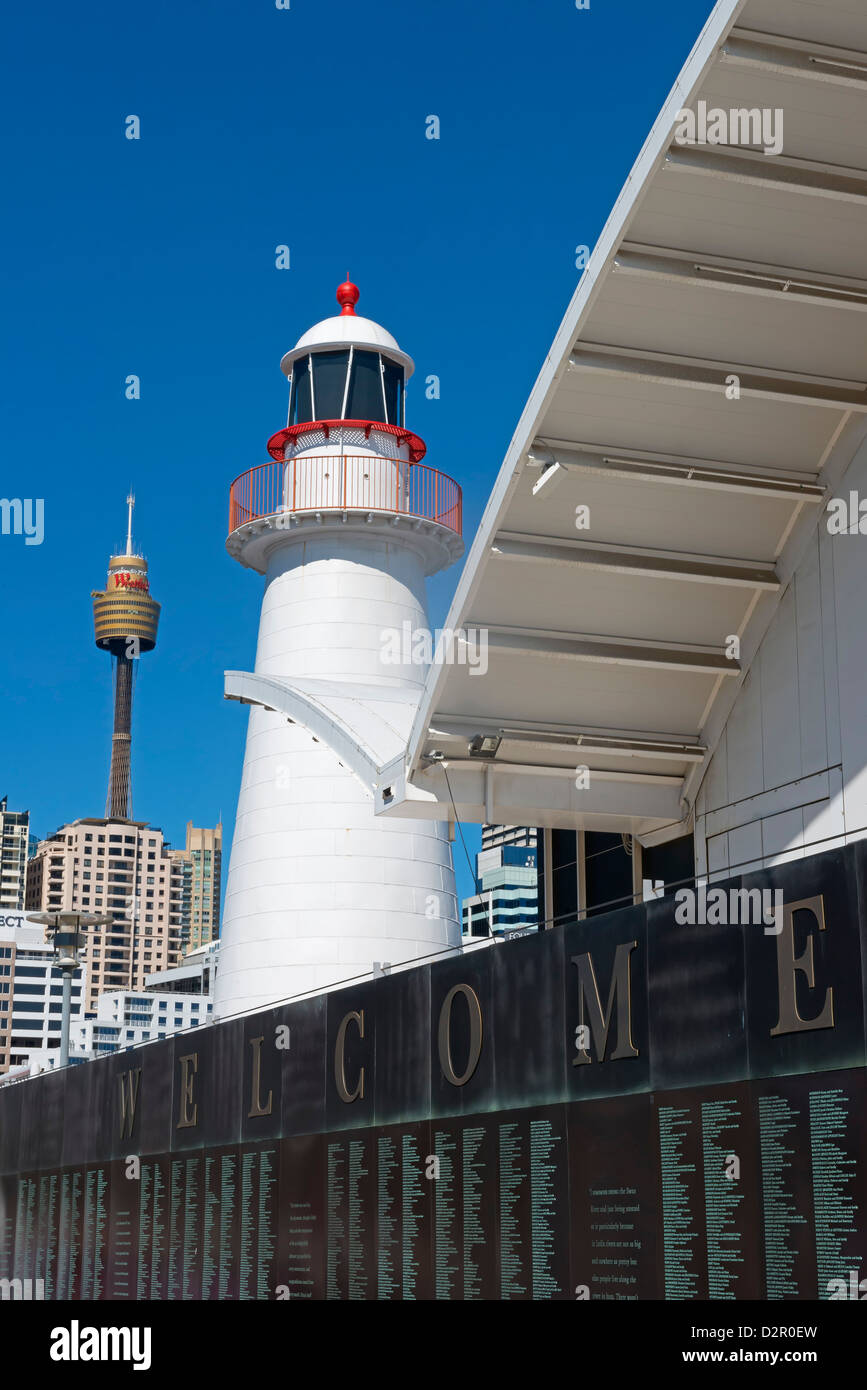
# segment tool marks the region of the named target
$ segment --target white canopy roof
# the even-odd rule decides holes
[[[376,809],[383,813],[628,831],[649,842],[685,832],[704,769],[808,537],[867,430],[867,5],[863,0],[719,0],[671,93],[601,235],[519,422],[458,586],[447,627],[487,631],[490,661],[485,676],[461,664],[433,667],[408,745],[379,778]],[[700,101],[711,109],[783,111],[784,144],[778,155],[741,144],[678,143],[683,107],[698,113]],[[479,733],[494,738],[494,756],[471,756],[467,743]],[[590,769],[589,786],[576,786],[582,766]]]

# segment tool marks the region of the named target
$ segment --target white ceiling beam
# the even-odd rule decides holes
[[[736,26],[720,50],[720,58],[726,66],[746,67],[789,77],[863,89],[867,88],[867,53],[747,29]]]
[[[867,172],[783,155],[768,156],[745,148],[705,144],[675,144],[668,149],[661,172],[717,178],[761,187],[785,189],[797,194],[859,204],[867,203]]]
[[[740,668],[738,662],[726,657],[723,651],[689,644],[672,644],[584,634],[564,634],[543,630],[493,625],[480,621],[477,626],[487,633],[488,649],[514,655],[547,657],[605,664],[707,674],[738,675]]]
[[[389,804],[378,807],[380,814],[440,819],[451,818],[473,823],[492,819],[502,823],[581,828],[595,817],[608,818],[598,826],[635,833],[679,822],[684,814],[681,777],[677,775],[632,774],[590,770],[589,785],[577,789],[575,767],[566,768],[492,763],[479,759],[444,759],[419,768],[404,789],[400,789]]]
[[[674,354],[626,348],[608,344],[578,343],[568,361],[572,370],[610,375],[627,375],[665,385],[673,385],[724,393],[727,378],[738,377],[740,395],[790,403],[842,410],[867,411],[867,384],[859,381],[828,378],[799,373],[768,370],[747,365],[680,356]]]
[[[692,254],[661,247],[651,247],[626,242],[613,260],[612,271],[613,276],[638,278],[763,297],[777,301],[867,311],[867,281],[834,276],[821,276],[794,268],[730,259],[712,255]]]
[[[486,772],[490,768],[498,773],[560,779],[575,779],[575,768],[504,762],[495,759],[467,758],[447,758],[441,763],[450,771],[457,768]],[[590,781],[595,781],[635,785],[680,788],[683,778],[677,774],[655,773],[601,769],[590,769]]]
[[[632,575],[777,591],[780,586],[772,563],[728,559],[722,560],[666,551],[645,551],[638,548],[505,532],[497,532],[491,548],[492,557],[501,560],[567,565]]]
[[[613,756],[658,758],[664,760],[700,762],[707,748],[692,735],[665,735],[653,732],[604,729],[545,724],[527,720],[500,720],[468,715],[453,715],[438,713],[429,731],[426,747],[427,752],[442,743],[444,737],[459,737],[468,741],[479,733],[497,735],[509,742],[516,742],[541,747],[572,749],[580,748]]]
[[[621,758],[628,760],[637,758],[642,760],[692,764],[702,762],[703,755],[697,748],[692,747],[676,752],[659,748],[646,748],[636,744],[632,747],[602,743],[589,738],[569,744],[555,744],[529,736],[520,736],[508,732],[503,735],[504,742],[541,750],[577,753],[584,757],[591,756]]]
[[[423,758],[411,777],[406,776],[400,759],[389,769],[375,793],[375,810],[378,815],[472,822],[492,821],[504,823],[562,827],[610,829],[645,835],[678,824],[686,812],[683,796],[683,779],[680,774],[622,773],[590,769],[589,782],[576,783],[576,762],[567,767],[534,766],[461,756],[449,758],[440,754],[434,759]]]
[[[566,471],[587,472],[648,482],[660,482],[756,496],[760,495],[817,504],[825,502],[826,489],[815,482],[816,474],[807,475],[802,479],[793,475],[783,476],[764,475],[755,469],[743,470],[734,465],[715,464],[710,461],[642,451],[628,451],[579,443],[567,445],[559,441],[536,439],[528,456],[530,467],[546,467],[554,460]]]

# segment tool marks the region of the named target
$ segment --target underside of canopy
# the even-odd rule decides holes
[[[750,666],[811,535],[867,431],[867,12],[862,0],[721,0],[714,10],[637,160],[584,273],[515,432],[457,589],[447,628],[475,630],[487,645],[487,667],[456,663],[432,667],[405,754],[397,754],[375,782],[378,813],[629,832],[649,843],[688,831],[698,789]],[[764,152],[781,133],[782,152]]]

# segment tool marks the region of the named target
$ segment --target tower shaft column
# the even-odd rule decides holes
[[[134,670],[133,660],[124,653],[119,653],[115,659],[114,702],[114,717],[108,793],[106,807],[106,816],[116,819],[129,819],[131,814],[131,737]]]

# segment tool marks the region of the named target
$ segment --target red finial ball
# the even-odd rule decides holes
[[[347,275],[347,280],[338,287],[336,294],[337,301],[341,304],[341,315],[355,315],[355,306],[360,296],[360,292],[357,286],[350,282]]]

